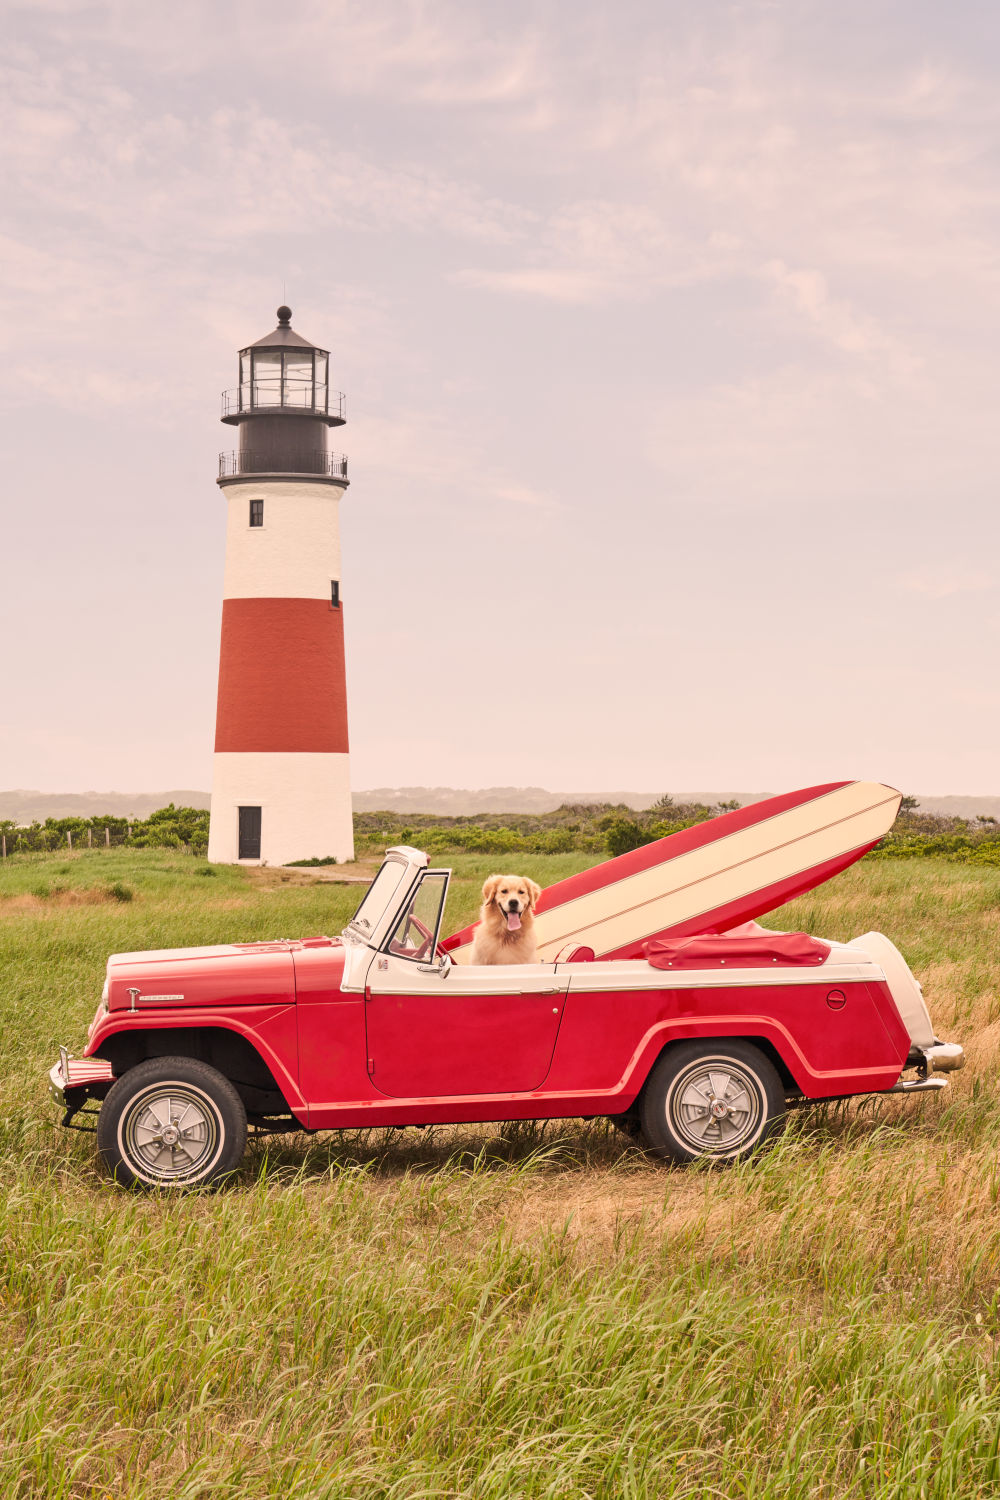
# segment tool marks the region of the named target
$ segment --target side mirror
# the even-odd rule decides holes
[[[447,978],[454,965],[450,954],[446,952],[435,963],[418,963],[417,968],[420,973],[433,974],[443,979]]]

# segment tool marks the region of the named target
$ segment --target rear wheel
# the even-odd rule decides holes
[[[215,1069],[198,1060],[184,1057],[153,1058],[129,1070],[116,1082],[104,1100],[98,1120],[97,1147],[107,1167],[117,1181],[128,1186],[181,1188],[208,1184],[231,1172],[241,1160],[246,1145],[247,1125],[245,1107],[231,1082]]]
[[[643,1142],[655,1154],[684,1163],[701,1159],[726,1164],[750,1155],[783,1126],[785,1115],[784,1087],[772,1063],[756,1046],[735,1039],[717,1042],[683,1042],[669,1049],[654,1068],[643,1094],[640,1117]]]

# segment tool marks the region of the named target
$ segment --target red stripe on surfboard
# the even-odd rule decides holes
[[[730,903],[664,928],[623,946],[598,955],[600,961],[643,958],[645,944],[653,939],[666,936],[681,937],[723,933],[744,922],[772,911],[829,880],[856,862],[876,846],[879,840],[874,841],[766,887],[762,887]]]
[[[536,909],[539,913],[551,910],[580,897],[605,888],[619,881],[758,824],[801,805],[818,799],[853,783],[848,780],[816,786],[776,796],[724,814],[626,853],[547,887],[542,891]],[[446,939],[441,946],[451,950],[472,942],[478,921]],[[851,855],[848,864],[862,855]],[[739,918],[728,924],[736,925]],[[759,911],[771,909],[763,906]]]
[[[223,609],[215,751],[219,752],[298,752],[343,753],[348,751],[348,733],[343,626],[343,610],[322,599],[225,599]]]

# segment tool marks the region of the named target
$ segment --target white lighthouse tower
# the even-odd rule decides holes
[[[291,309],[281,306],[275,331],[240,352],[239,387],[223,394],[222,421],[238,428],[239,448],[220,455],[219,479],[228,510],[215,755],[208,858],[212,861],[280,864],[312,856],[353,859],[338,505],[348,485],[346,458],[327,452],[328,429],[345,422],[343,394],[328,389],[329,355],[290,328]]]

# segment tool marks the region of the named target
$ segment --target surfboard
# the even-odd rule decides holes
[[[868,853],[893,826],[902,796],[892,787],[870,782],[834,782],[780,795],[727,813],[614,858],[544,889],[536,907],[535,933],[540,961],[551,961],[570,944],[591,947],[597,960],[639,958],[650,938],[723,932],[769,911],[830,879]],[[443,941],[455,961],[468,963],[476,923]]]

